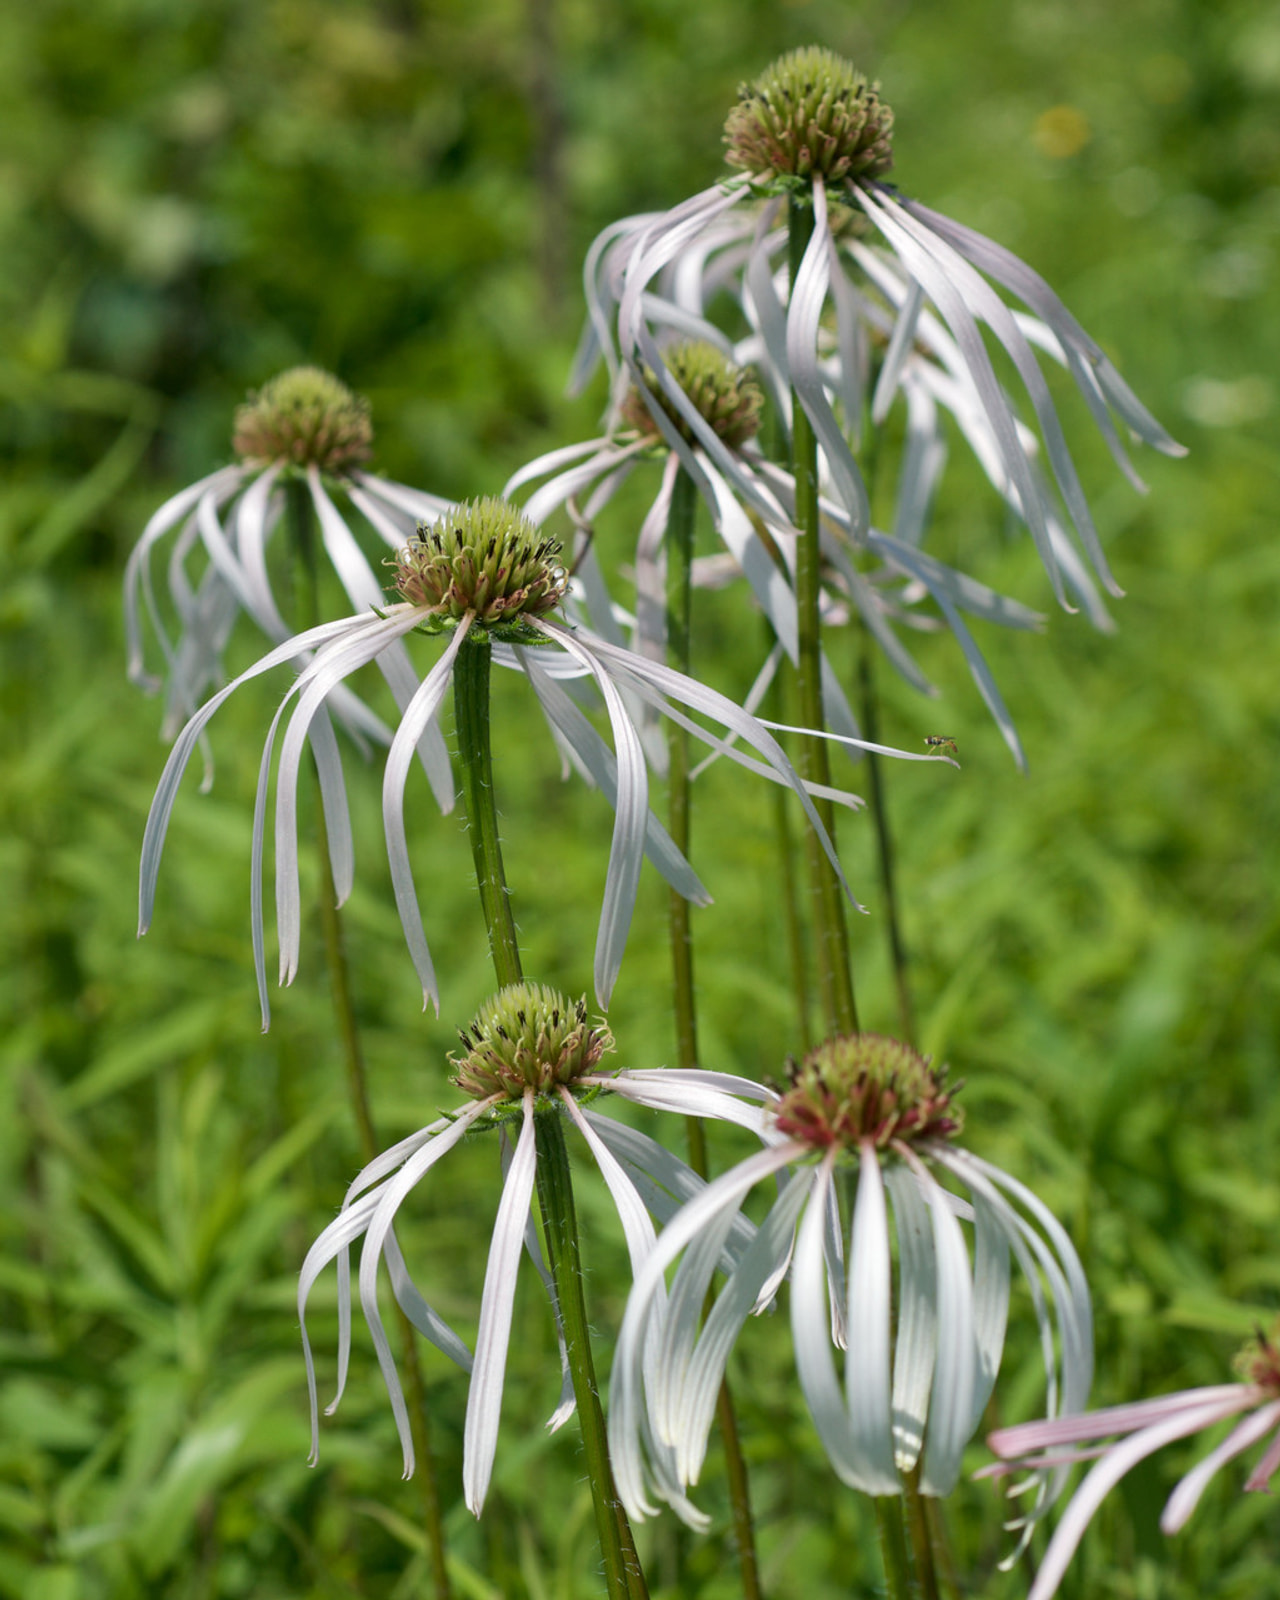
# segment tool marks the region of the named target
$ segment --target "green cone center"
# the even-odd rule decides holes
[[[544,1094],[596,1070],[603,1057],[615,1048],[612,1034],[602,1021],[589,1022],[584,997],[573,1003],[549,986],[526,982],[509,985],[482,1005],[470,1027],[458,1034],[464,1054],[450,1057],[458,1089],[477,1100],[500,1094],[519,1100],[529,1088]]]

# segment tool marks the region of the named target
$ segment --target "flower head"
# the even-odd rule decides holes
[[[731,450],[757,434],[764,394],[749,370],[736,364],[718,347],[704,340],[686,340],[669,347],[665,353],[667,370],[708,427]],[[663,393],[651,368],[643,373],[645,388],[632,385],[621,407],[622,420],[643,435],[658,433],[650,407],[650,399],[656,403],[688,444],[697,443],[691,427]]]
[[[265,468],[277,462],[303,467],[314,464],[323,472],[336,474],[365,462],[373,450],[369,402],[321,368],[304,366],[290,369],[271,380],[239,407],[234,417],[233,450],[242,461]]]
[[[368,608],[384,599],[380,582],[334,496],[344,497],[386,544],[401,548],[420,518],[438,518],[450,502],[364,471],[373,439],[368,402],[323,370],[305,365],[281,373],[248,399],[235,414],[233,444],[238,460],[175,494],[153,514],[126,565],[124,592],[129,678],[148,690],[166,688],[166,735],[171,736],[223,679],[222,655],[238,616],[244,612],[278,645],[295,634],[278,601],[267,553],[292,495],[318,520],[320,546],[355,608]],[[387,726],[347,688],[335,693],[329,707],[361,743],[391,741]],[[453,802],[447,756],[438,728],[425,730],[420,753],[439,805],[447,811]],[[156,592],[151,561],[160,541],[178,530],[168,567],[169,599],[179,627],[172,637]],[[401,646],[387,651],[378,662],[401,709],[417,684]],[[142,619],[147,613],[166,665],[163,679],[146,669]],[[207,560],[202,573],[188,572],[189,559],[199,550]]]
[[[549,1294],[560,1335],[563,1392],[548,1426],[558,1428],[573,1412],[573,1398],[554,1284],[544,1262],[530,1216],[538,1161],[536,1118],[563,1116],[581,1134],[618,1210],[635,1272],[654,1246],[653,1216],[664,1222],[683,1202],[703,1192],[705,1181],[648,1136],[602,1115],[586,1104],[602,1094],[620,1095],[642,1106],[729,1121],[760,1134],[763,1089],[749,1081],[701,1071],[601,1071],[601,1062],[614,1045],[605,1024],[588,1020],[585,1007],[540,984],[522,983],[507,987],[482,1007],[471,1027],[461,1035],[466,1054],[453,1060],[468,1104],[398,1143],[367,1166],[351,1184],[339,1214],[312,1245],[301,1270],[298,1303],[311,1402],[314,1458],[319,1442],[316,1377],[305,1317],[311,1292],[328,1264],[338,1261],[338,1392],[327,1411],[335,1410],[344,1388],[350,1352],[350,1248],[362,1239],[358,1292],[399,1428],[406,1476],[415,1463],[405,1400],[378,1307],[378,1278],[384,1262],[396,1300],[417,1330],[471,1375],[464,1438],[463,1478],[467,1505],[478,1515],[484,1504],[495,1452],[517,1274],[522,1249],[528,1253]],[[474,1354],[416,1288],[395,1235],[397,1214],[426,1174],[470,1133],[501,1128],[504,1150],[502,1191],[488,1257]],[[751,1245],[752,1229],[742,1222],[722,1239],[721,1262],[727,1269]],[[513,1152],[505,1136],[519,1127]]]
[[[490,498],[459,506],[433,525],[422,525],[395,560],[395,585],[402,598],[442,625],[456,624],[468,615],[500,637],[519,619],[544,615],[561,605],[569,577],[556,558],[561,548],[503,500]],[[513,636],[526,642],[537,639],[518,632]]]
[[[920,545],[947,453],[941,414],[948,413],[1007,507],[1028,527],[1062,605],[1072,596],[1101,628],[1111,624],[1095,584],[1118,595],[1040,360],[1043,355],[1068,370],[1120,468],[1140,488],[1112,415],[1133,435],[1169,455],[1185,453],[1133,395],[1105,354],[1037,273],[998,244],[904,196],[881,179],[889,154],[891,114],[859,72],[826,51],[811,49],[785,56],[748,89],[730,114],[727,135],[735,175],[662,213],[625,219],[603,233],[587,259],[589,317],[573,379],[580,386],[602,352],[614,380],[614,411],[638,376],[679,410],[697,445],[748,509],[768,520],[755,484],[692,410],[684,408],[664,351],[665,330],[726,344],[708,310],[725,289],[737,301],[752,332],[733,346],[734,359],[753,363],[785,429],[798,402],[818,439],[828,550],[847,604],[858,612],[897,669],[920,689],[929,686],[890,626],[921,596],[932,598],[961,647],[986,702],[1018,760],[1021,752],[1009,713],[961,614],[968,611],[1015,626],[1035,626],[1037,618],[926,555]],[[854,450],[867,414],[878,427],[900,397],[908,413],[898,503],[891,531],[877,530]],[[783,199],[812,215],[812,234],[795,271],[789,266]],[[1000,379],[986,341],[990,332],[1025,390],[1025,408]],[[868,582],[863,570],[867,553],[883,562],[894,588]],[[1020,298],[1026,310],[1013,310],[999,291]]]
[[[667,1226],[631,1293],[615,1360],[610,1425],[620,1493],[632,1515],[651,1513],[644,1470],[654,1473],[658,1496],[668,1498],[662,1471],[653,1470],[654,1450],[673,1452],[678,1493],[698,1479],[718,1388],[731,1345],[746,1316],[768,1298],[790,1261],[792,1328],[801,1387],[831,1463],[844,1482],[875,1495],[899,1493],[902,1474],[918,1468],[923,1493],[945,1496],[958,1478],[963,1449],[979,1423],[999,1370],[1008,1311],[1011,1255],[1023,1270],[1039,1323],[1051,1410],[1077,1411],[1086,1400],[1092,1372],[1092,1318],[1084,1274],[1066,1233],[1038,1199],[1013,1178],[953,1143],[960,1122],[943,1072],[904,1044],[874,1034],[831,1039],[799,1064],[765,1115],[770,1147],[719,1178]],[[715,1264],[707,1251],[732,1223],[752,1186],[787,1167],[792,1174],[699,1330],[700,1310]],[[846,1236],[838,1219],[846,1174],[856,1189]],[[832,1344],[848,1347],[842,1384],[833,1357]],[[668,1292],[664,1274],[682,1256]],[[897,1242],[896,1285],[889,1219]],[[964,1199],[935,1174],[968,1193]]]
[[[829,181],[878,177],[892,166],[893,112],[879,99],[879,85],[871,83],[849,63],[825,48],[809,47],[793,51],[774,62],[754,83],[740,87],[738,104],[730,111],[724,132],[728,164],[752,174],[802,179],[817,173]]]
[[[1261,1331],[1235,1358],[1241,1383],[1191,1389],[1150,1400],[1001,1429],[988,1437],[988,1443],[1003,1462],[983,1470],[983,1476],[1002,1476],[1021,1469],[1061,1471],[1074,1462],[1100,1456],[1066,1507],[1040,1564],[1028,1600],[1047,1600],[1055,1593],[1090,1520],[1109,1491],[1131,1469],[1163,1446],[1244,1414],[1228,1435],[1182,1478],[1165,1505],[1159,1526],[1168,1535],[1181,1529],[1193,1513],[1207,1485],[1220,1468],[1269,1435],[1269,1442],[1244,1485],[1247,1491],[1265,1491],[1280,1467],[1280,1320],[1268,1336]],[[1094,1442],[1114,1437],[1117,1441],[1099,1450]]]
[[[448,692],[461,651],[490,651],[492,660],[526,677],[564,755],[614,805],[616,817],[597,940],[595,978],[597,999],[607,1005],[618,973],[635,903],[641,860],[647,855],[673,887],[692,903],[707,904],[708,893],[649,808],[646,765],[630,706],[644,704],[681,723],[709,744],[724,749],[723,741],[688,716],[689,711],[709,718],[754,750],[758,759],[726,747],[732,759],[794,790],[834,863],[834,851],[803,782],[766,726],[731,700],[690,678],[556,617],[546,608],[563,594],[564,576],[553,545],[515,507],[488,500],[450,513],[420,531],[396,561],[402,591],[412,598],[304,632],[277,647],[211,698],[188,722],[175,742],[156,792],[144,837],[140,878],[140,932],[150,925],[161,852],[178,785],[212,715],[241,684],[285,663],[304,663],[269,729],[262,756],[253,835],[252,928],[264,1023],[268,1019],[261,886],[267,800],[278,728],[296,698],[281,745],[276,785],[276,900],[281,983],[291,982],[297,970],[301,927],[297,826],[297,785],[303,751],[309,739],[316,756],[339,904],[350,891],[355,868],[341,762],[324,709],[351,673],[402,648],[407,634],[448,632],[446,648],[419,684],[415,674],[387,758],[383,788],[384,827],[397,906],[426,1000],[438,1001],[435,973],[418,906],[405,833],[404,792],[413,758]],[[604,701],[616,744],[611,751],[563,687],[565,680],[590,678]],[[815,791],[850,803],[850,796],[821,788]]]

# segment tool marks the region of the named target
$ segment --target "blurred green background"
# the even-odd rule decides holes
[[[259,1035],[246,929],[249,811],[272,686],[242,694],[214,724],[215,791],[178,802],[152,936],[134,944],[136,853],[162,756],[158,709],[124,683],[119,578],[144,519],[165,496],[228,458],[230,414],[247,389],[297,361],[327,365],[372,399],[381,469],[443,495],[494,492],[522,459],[594,429],[604,393],[561,399],[580,314],[579,261],[611,218],[673,203],[720,173],[720,123],[740,81],[795,44],[827,43],[879,78],[897,116],[896,179],[908,193],[997,237],[1045,274],[1192,456],[1138,461],[1153,492],[1134,496],[1068,403],[1069,429],[1125,599],[1112,637],[1056,612],[1044,638],[983,636],[1031,757],[1020,778],[945,638],[922,649],[944,699],[930,706],[883,678],[885,736],[910,747],[938,730],[958,738],[964,769],[906,768],[888,774],[922,1035],[967,1080],[968,1142],[1032,1183],[1073,1229],[1097,1296],[1101,1401],[1218,1380],[1255,1319],[1280,1308],[1276,715],[1280,373],[1280,17],[1271,5],[1188,0],[744,1],[375,0],[48,0],[0,9],[0,647],[4,651],[0,944],[0,1595],[18,1600],[423,1594],[421,1537],[369,1345],[357,1335],[351,1389],[311,1471],[293,1295],[297,1264],[357,1166],[314,927],[269,1036]],[[385,878],[375,770],[352,773],[361,842],[349,933],[380,1134],[389,1143],[451,1103],[443,1054],[488,987],[464,837],[419,795],[413,846],[446,1007],[422,1018]],[[557,1384],[548,1313],[523,1284],[494,1493],[478,1526],[460,1502],[461,1375],[425,1356],[459,1594],[561,1600],[598,1593],[588,1499],[572,1437],[543,1435]],[[771,873],[769,797],[717,770],[700,793],[698,858],[718,905],[696,919],[706,1065],[768,1075],[794,1046]],[[752,1461],[768,1590],[775,1598],[873,1594],[877,1570],[868,1518],[826,1471],[793,1380],[785,1315],[749,1329],[734,1372]],[[603,803],[566,785],[516,683],[497,711],[508,862],[532,971],[584,991],[610,826]],[[1155,1530],[1177,1451],[1135,1473],[1107,1505],[1064,1595],[1280,1597],[1280,1531],[1273,1505],[1229,1469],[1176,1541]],[[406,1207],[403,1240],[423,1288],[471,1334],[498,1175],[491,1145],[466,1146]],[[661,890],[648,882],[611,1017],[624,1065],[659,1065],[672,1051]],[[1030,604],[1053,608],[1035,557],[963,468],[942,499],[935,542]],[[714,1450],[703,1495],[716,1525],[700,1542],[662,1521],[646,1531],[655,1595],[734,1596],[720,1465]],[[1025,1594],[1026,1576],[993,1572],[1004,1546],[993,1490],[960,1491],[950,1527],[969,1594]],[[856,927],[863,1022],[893,1026],[868,826],[844,827],[850,876],[872,913]],[[620,1246],[604,1197],[583,1180],[597,1323],[605,1348],[626,1292]],[[1002,1419],[1034,1414],[1036,1356],[1021,1316],[998,1397]],[[759,637],[713,605],[707,613],[726,685],[745,689]],[[318,1298],[314,1334],[329,1385],[336,1324],[331,1284]],[[244,629],[231,661],[257,653]]]

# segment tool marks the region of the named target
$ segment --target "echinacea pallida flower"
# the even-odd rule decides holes
[[[461,650],[484,650],[528,680],[565,756],[615,805],[615,823],[596,946],[595,987],[600,1004],[607,1004],[620,966],[645,854],[687,900],[705,905],[708,893],[648,807],[648,781],[641,743],[622,691],[676,720],[717,749],[724,744],[685,713],[705,715],[755,751],[760,760],[726,747],[733,760],[794,790],[834,864],[834,850],[806,789],[777,742],[761,722],[719,692],[552,616],[568,584],[557,545],[502,500],[484,500],[457,508],[434,525],[425,525],[397,558],[398,603],[306,631],[276,648],[215,695],[191,718],[175,742],[158,786],[144,835],[140,876],[140,933],[150,925],[163,841],[181,777],[210,718],[242,683],[287,663],[305,662],[270,725],[261,761],[252,845],[251,914],[256,968],[265,1026],[267,1007],[261,883],[268,791],[278,728],[296,698],[281,744],[276,784],[275,877],[281,984],[291,982],[297,971],[301,928],[296,790],[304,748],[309,740],[316,756],[338,903],[349,893],[355,866],[340,754],[322,713],[330,698],[349,676],[419,630],[445,638],[445,649],[406,703],[388,754],[383,783],[384,829],[398,911],[426,1001],[439,1002],[435,972],[423,927],[409,857],[404,818],[405,787],[415,751],[447,694]],[[614,737],[612,751],[561,686],[573,678],[591,678],[602,697]],[[812,791],[847,803],[851,796],[817,787]]]
[[[358,1293],[389,1394],[404,1453],[405,1476],[413,1470],[414,1458],[406,1405],[378,1305],[378,1278],[384,1261],[396,1300],[419,1332],[470,1375],[464,1438],[463,1478],[466,1503],[477,1516],[483,1507],[495,1453],[518,1266],[522,1250],[528,1250],[556,1306],[529,1212],[537,1175],[536,1118],[563,1117],[580,1133],[608,1188],[624,1232],[633,1270],[638,1272],[654,1242],[653,1216],[665,1221],[681,1202],[703,1191],[705,1181],[650,1137],[587,1107],[601,1094],[617,1094],[639,1105],[736,1123],[759,1134],[765,1089],[746,1080],[709,1072],[670,1070],[609,1072],[600,1065],[614,1043],[606,1026],[588,1021],[586,1009],[540,984],[523,983],[507,987],[482,1007],[471,1027],[460,1035],[463,1054],[453,1058],[456,1085],[469,1099],[465,1109],[442,1117],[377,1157],[351,1183],[339,1214],[312,1245],[301,1270],[298,1301],[312,1410],[313,1460],[319,1440],[316,1377],[305,1320],[309,1297],[322,1271],[337,1260],[339,1321],[338,1394],[327,1410],[335,1410],[345,1384],[351,1340],[349,1251],[362,1239]],[[488,1254],[474,1355],[415,1287],[396,1238],[395,1221],[413,1189],[469,1134],[496,1126],[519,1133],[503,1172],[502,1191]],[[725,1266],[750,1245],[752,1229],[744,1223],[725,1242]],[[566,1383],[549,1427],[559,1427],[573,1412],[572,1394]]]
[[[610,1434],[618,1491],[633,1517],[653,1513],[646,1476],[655,1450],[672,1452],[678,1491],[698,1481],[725,1361],[738,1332],[791,1259],[791,1320],[799,1382],[829,1460],[842,1481],[873,1496],[901,1493],[902,1474],[917,1469],[924,1494],[945,1496],[957,1482],[963,1449],[977,1427],[1001,1363],[1009,1303],[1011,1256],[1023,1271],[1040,1330],[1050,1410],[1077,1411],[1086,1401],[1092,1374],[1092,1318],[1087,1282],[1069,1237],[1044,1205],[1017,1180],[953,1143],[960,1121],[943,1073],[902,1043],[872,1033],[833,1038],[792,1068],[789,1085],[766,1110],[770,1146],[719,1177],[667,1225],[631,1292],[618,1344],[611,1387]],[[700,1314],[722,1243],[753,1186],[790,1168],[790,1176],[700,1328]],[[839,1218],[846,1181],[857,1186],[846,1240]],[[842,1381],[833,1355],[833,1342],[846,1348]],[[939,1176],[967,1191],[967,1200],[939,1182]],[[889,1216],[897,1239],[896,1287]],[[665,1272],[680,1259],[668,1291]],[[665,1499],[661,1475],[652,1487]]]
[[[1241,1383],[1199,1388],[1079,1415],[1038,1421],[999,1430],[988,1436],[988,1445],[1004,1459],[999,1466],[983,1469],[982,1476],[1000,1476],[1023,1469],[1039,1472],[1100,1456],[1078,1488],[1060,1518],[1040,1564],[1028,1600],[1047,1600],[1055,1593],[1089,1523],[1105,1496],[1126,1473],[1163,1446],[1239,1416],[1240,1422],[1183,1477],[1168,1500],[1159,1522],[1163,1533],[1173,1534],[1185,1525],[1216,1472],[1261,1440],[1270,1440],[1245,1483],[1246,1490],[1265,1491],[1280,1467],[1280,1325],[1278,1321],[1269,1338],[1262,1333],[1236,1358]],[[1096,1442],[1111,1438],[1117,1442],[1099,1447]]]
[[[872,406],[882,416],[896,390],[924,316],[946,335],[948,356],[984,418],[1002,492],[1028,526],[1060,602],[1066,603],[1058,556],[1058,503],[1104,586],[1117,593],[1037,352],[1042,350],[1068,370],[1114,457],[1136,484],[1111,412],[1137,437],[1169,455],[1185,453],[1135,397],[1096,341],[1089,336],[1040,275],[997,243],[901,195],[883,179],[892,163],[892,114],[875,85],[830,51],[810,47],[783,56],[742,90],[726,124],[727,160],[738,173],[663,213],[617,225],[589,263],[589,277],[607,259],[612,280],[591,306],[597,345],[608,353],[616,335],[609,318],[615,304],[617,349],[634,376],[647,367],[713,460],[731,475],[732,463],[667,374],[653,324],[664,323],[705,338],[707,323],[685,303],[669,313],[652,290],[661,275],[696,277],[707,254],[723,242],[728,214],[757,196],[777,196],[757,219],[745,259],[735,257],[751,319],[766,352],[762,367],[782,404],[793,390],[816,433],[835,496],[843,504],[855,542],[870,531],[868,495],[846,436],[860,417],[864,306],[874,299],[888,308],[893,319]],[[776,286],[770,251],[782,196],[812,209],[813,230],[784,301]],[[997,375],[982,329],[1003,349],[1025,389],[1035,426],[1023,422]],[[818,334],[827,303],[834,308],[839,369],[824,361]],[[879,236],[874,248],[860,239],[847,249],[840,235],[860,230]],[[1033,317],[1012,311],[992,283],[1020,298]],[[1032,457],[1042,447],[1057,497]],[[845,428],[832,404],[834,396],[845,406]],[[831,213],[834,201],[844,208],[839,226]]]
[[[353,606],[364,609],[384,599],[380,582],[338,505],[344,497],[388,547],[401,547],[420,519],[440,516],[451,502],[367,472],[373,437],[368,403],[324,370],[303,365],[283,372],[252,394],[236,413],[232,442],[237,460],[176,493],[151,516],[125,567],[124,599],[129,678],[147,690],[166,689],[165,737],[171,737],[222,678],[221,658],[237,617],[244,612],[278,645],[300,630],[287,623],[276,597],[266,552],[284,516],[286,487],[298,485],[317,519],[320,545]],[[391,737],[382,722],[347,689],[332,696],[331,708],[354,734],[387,744]],[[421,754],[438,801],[446,811],[453,803],[447,756],[440,732],[433,726],[424,732]],[[160,541],[177,529],[167,569],[169,597],[179,625],[177,638],[170,638],[155,591],[151,562]],[[402,708],[417,682],[401,646],[386,651],[378,663]],[[145,665],[142,614],[144,607],[165,661],[164,678],[157,678]],[[207,563],[196,579],[188,571],[188,560],[199,548]]]

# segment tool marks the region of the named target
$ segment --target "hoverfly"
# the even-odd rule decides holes
[[[955,740],[952,736],[931,735],[925,737],[924,743],[930,750],[939,753],[949,751],[952,756],[958,756],[958,748]]]

